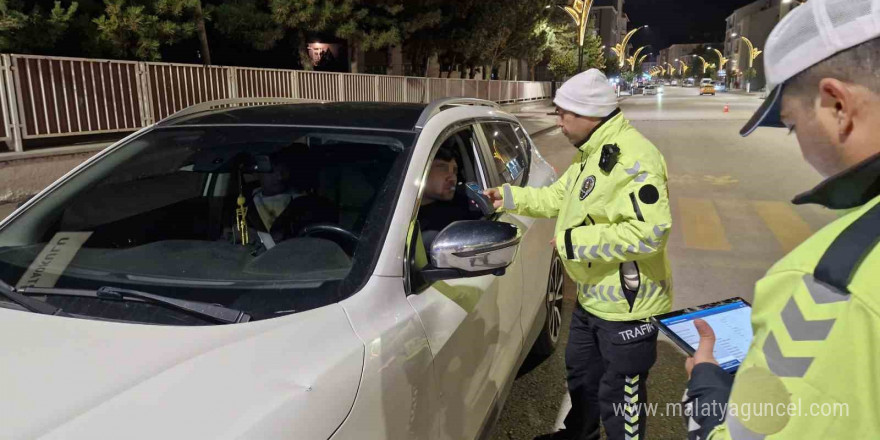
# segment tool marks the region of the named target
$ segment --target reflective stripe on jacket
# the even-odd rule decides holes
[[[573,163],[557,181],[549,186],[541,188],[503,186],[504,210],[533,217],[557,218],[555,237],[558,251],[571,278],[577,283],[579,303],[589,312],[603,319],[614,321],[638,320],[669,311],[672,303],[672,279],[666,255],[666,245],[672,223],[668,199],[666,165],[660,152],[617,111],[602,122],[580,147]],[[607,172],[601,169],[599,163],[605,146],[620,148],[617,163]],[[637,272],[638,285],[623,283],[622,263],[630,263],[627,268]]]

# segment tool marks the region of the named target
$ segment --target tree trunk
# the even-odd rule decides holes
[[[314,70],[308,53],[307,46],[308,45],[306,32],[302,29],[298,29],[297,33],[299,41],[298,42],[298,48],[297,50],[301,65],[303,70],[310,71]]]
[[[194,1],[194,17],[201,46],[201,50],[202,60],[204,65],[212,65],[204,18],[201,2],[201,0]]]
[[[532,63],[529,67],[530,73],[530,80],[532,81],[536,81],[536,64]]]

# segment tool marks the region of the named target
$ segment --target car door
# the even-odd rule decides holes
[[[520,321],[527,342],[533,341],[544,322],[536,322],[544,316],[542,307],[546,307],[545,298],[552,254],[552,246],[548,243],[552,237],[555,221],[551,219],[539,219],[506,213],[502,213],[498,220],[518,225],[523,235],[517,259],[522,262],[522,279],[516,291],[522,295]],[[533,156],[530,141],[524,129],[520,124],[509,121],[486,121],[480,123],[480,136],[486,147],[484,151],[492,185],[497,187],[506,183],[515,186],[544,186],[552,182],[548,180],[548,169],[540,169],[532,160]],[[526,351],[532,347],[525,347]]]
[[[518,259],[502,276],[487,275],[478,277],[434,282],[430,285],[418,286],[411,283],[408,289],[408,299],[423,323],[434,358],[434,369],[439,391],[435,406],[440,428],[439,439],[474,439],[484,430],[507,378],[511,375],[521,348],[523,335],[519,321],[521,295],[519,291],[522,278],[522,266]],[[434,157],[439,146],[451,136],[459,136],[459,145],[463,144],[470,154],[462,166],[473,166],[473,176],[480,185],[485,187],[489,183],[486,164],[477,138],[475,124],[467,124],[447,131],[439,138],[430,157]],[[413,225],[409,245],[411,249],[422,243]]]

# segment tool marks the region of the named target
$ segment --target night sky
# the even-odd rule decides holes
[[[750,3],[755,0],[625,0],[624,11],[630,19],[629,29],[647,24],[650,28],[639,31],[632,39],[633,48],[648,44],[652,46],[648,49],[655,54],[672,44],[685,43],[719,43],[724,41],[725,19],[737,9]]]

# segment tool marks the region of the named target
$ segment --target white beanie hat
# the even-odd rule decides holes
[[[618,108],[618,101],[615,92],[602,72],[594,68],[578,74],[566,81],[557,91],[554,104],[563,109],[582,116],[604,118]]]

